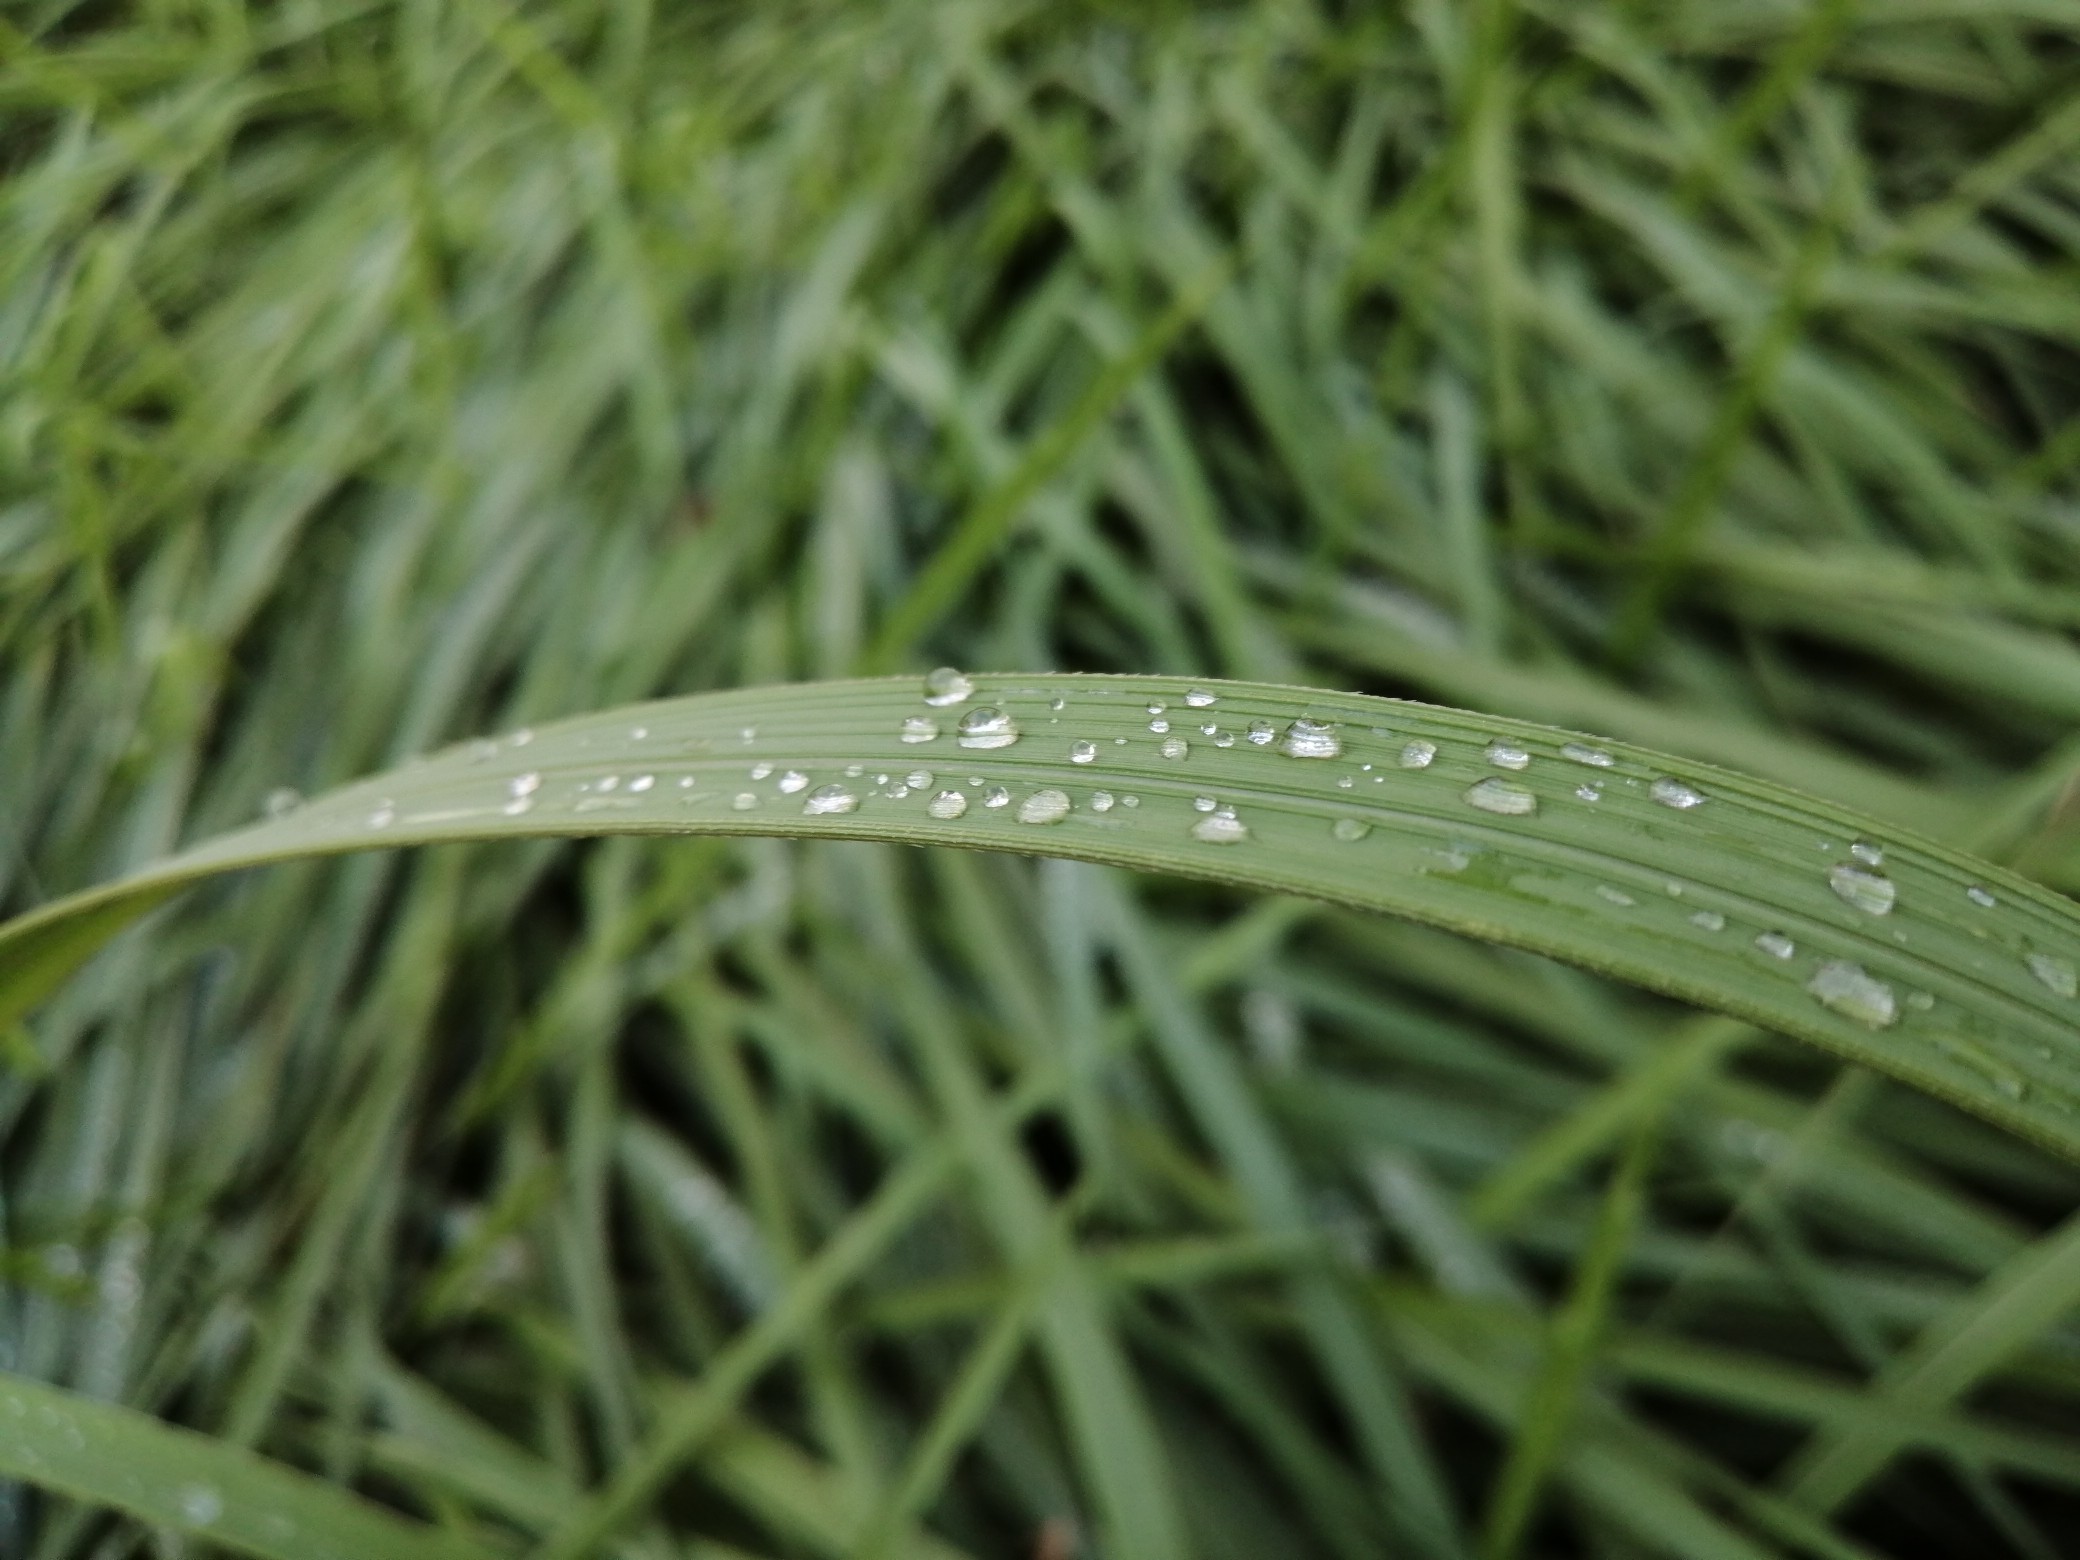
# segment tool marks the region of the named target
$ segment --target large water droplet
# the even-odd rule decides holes
[[[996,749],[1010,746],[1019,739],[1019,730],[1009,715],[995,706],[979,706],[963,714],[958,726],[958,742],[961,747],[973,749]]]
[[[940,735],[941,728],[934,718],[923,716],[912,716],[904,718],[900,732],[900,740],[907,744],[918,744],[933,741]]]
[[[852,790],[840,784],[832,783],[818,788],[805,798],[802,811],[807,816],[825,816],[851,813],[859,806],[859,798]]]
[[[1858,964],[1842,960],[1829,960],[1820,965],[1805,987],[1823,1006],[1874,1029],[1889,1027],[1897,1021],[1898,1007],[1893,989],[1886,983],[1871,976]]]
[[[1607,752],[1577,742],[1568,742],[1561,747],[1561,755],[1572,762],[1602,768],[1610,768],[1614,763],[1613,756]]]
[[[1766,931],[1756,936],[1753,943],[1758,949],[1776,959],[1788,961],[1796,954],[1796,945],[1792,939],[1780,932]]]
[[[1290,722],[1279,749],[1288,756],[1307,759],[1331,759],[1340,756],[1343,747],[1335,724],[1302,717]]]
[[[1172,736],[1165,739],[1159,746],[1159,754],[1166,759],[1179,760],[1186,758],[1190,750],[1188,741],[1182,737]]]
[[[1966,897],[1974,904],[1984,908],[1994,908],[1999,902],[1994,895],[1979,885],[1973,885],[1966,888]]]
[[[1498,767],[1519,771],[1528,767],[1532,757],[1527,750],[1499,739],[1490,742],[1484,750],[1484,756],[1489,763]]]
[[[1115,806],[1115,798],[1111,792],[1103,790],[1097,790],[1092,793],[1089,803],[1090,809],[1095,812],[1102,813],[1108,812]]]
[[[930,816],[943,820],[957,819],[965,813],[968,807],[968,800],[965,794],[959,790],[947,789],[940,791],[927,802],[926,810]]]
[[[809,778],[805,773],[795,770],[789,770],[781,775],[777,782],[777,788],[781,793],[791,795],[799,793],[809,785]]]
[[[1407,769],[1423,769],[1429,767],[1434,760],[1438,750],[1435,743],[1425,739],[1417,739],[1409,742],[1402,750],[1399,761],[1401,767]]]
[[[1687,783],[1670,777],[1662,777],[1654,780],[1648,792],[1653,800],[1663,805],[1680,810],[1689,810],[1701,805],[1708,799],[1705,795]]]
[[[2080,994],[2080,977],[2071,963],[2064,958],[2032,950],[2025,957],[2025,964],[2033,975],[2045,986],[2061,997],[2072,998]]]
[[[940,667],[928,673],[923,680],[923,701],[935,707],[945,707],[960,703],[972,697],[975,691],[973,681],[966,675],[953,667]]]
[[[1052,788],[1045,788],[1034,792],[1025,798],[1018,809],[1017,818],[1021,823],[1043,825],[1058,823],[1069,814],[1072,799],[1065,792]]]
[[[1538,805],[1535,793],[1520,784],[1497,777],[1489,777],[1478,781],[1463,793],[1463,799],[1472,806],[1491,813],[1509,816],[1525,816],[1535,813]]]
[[[1363,839],[1369,834],[1371,826],[1360,819],[1349,817],[1339,817],[1332,825],[1332,837],[1343,842],[1353,842]]]
[[[1896,900],[1896,885],[1880,871],[1851,862],[1842,862],[1832,867],[1828,875],[1829,885],[1840,898],[1863,912],[1874,915],[1890,914]]]
[[[1724,915],[1714,910],[1699,910],[1689,917],[1690,922],[1701,929],[1715,933],[1723,930],[1726,924]]]
[[[1860,840],[1850,844],[1849,853],[1857,862],[1870,867],[1880,866],[1884,860],[1882,847]]]
[[[1250,830],[1237,817],[1233,808],[1223,807],[1195,822],[1190,831],[1193,837],[1203,842],[1218,844],[1235,844],[1247,839]]]
[[[1195,687],[1185,694],[1185,703],[1192,708],[1204,708],[1213,706],[1217,701],[1217,696],[1209,691]]]
[[[1095,760],[1098,750],[1095,742],[1087,740],[1079,740],[1071,744],[1069,757],[1072,763],[1087,764]]]

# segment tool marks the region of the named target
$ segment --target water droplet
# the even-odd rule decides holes
[[[1287,756],[1308,759],[1330,759],[1340,755],[1343,747],[1335,725],[1303,717],[1294,720],[1288,727],[1280,747]]]
[[[530,796],[540,788],[542,781],[541,775],[537,772],[527,772],[512,778],[508,783],[509,794],[516,799]]]
[[[2025,964],[2033,975],[2045,986],[2059,996],[2070,999],[2080,994],[2080,978],[2069,961],[2053,955],[2032,951],[2025,955]]]
[[[979,706],[963,714],[957,729],[959,746],[971,749],[996,749],[1010,746],[1020,738],[1018,728],[1007,714],[994,706]]]
[[[1725,916],[1717,911],[1701,910],[1692,914],[1689,918],[1690,922],[1701,929],[1715,933],[1723,930],[1726,924]]]
[[[1562,757],[1579,764],[1602,768],[1612,767],[1614,763],[1613,756],[1606,752],[1577,742],[1570,742],[1563,745],[1560,751]]]
[[[809,778],[805,773],[795,770],[789,770],[781,775],[777,782],[777,788],[781,793],[790,795],[799,793],[808,786]]]
[[[1767,931],[1755,936],[1754,946],[1771,957],[1787,961],[1796,955],[1796,946],[1792,939],[1780,932]]]
[[[754,809],[758,804],[758,798],[755,793],[746,791],[736,794],[731,803],[733,810],[742,811],[748,811]]]
[[[681,778],[677,783],[681,789],[691,790],[695,784],[695,780],[693,776],[688,775]]]
[[[1193,799],[1193,806],[1195,810],[1204,813],[1212,813],[1218,805],[1215,797],[1201,796]]]
[[[1156,701],[1146,704],[1146,712],[1152,716],[1163,715],[1168,707],[1162,702]]]
[[[1165,739],[1160,745],[1158,751],[1163,758],[1174,760],[1181,760],[1189,755],[1189,744],[1184,738],[1172,736]]]
[[[1160,735],[1169,733],[1171,726],[1167,719],[1158,717],[1149,721],[1147,729],[1152,733]]]
[[[854,763],[847,766],[843,772],[847,778],[859,778],[864,772],[864,764]]]
[[[1220,729],[1216,722],[1207,722],[1200,725],[1199,729],[1202,735],[1211,738],[1216,737]]]
[[[204,1485],[189,1485],[181,1488],[176,1498],[183,1518],[193,1526],[204,1527],[214,1523],[223,1514],[223,1503],[220,1495],[214,1488]]]
[[[1472,806],[1491,813],[1509,816],[1525,816],[1537,812],[1537,796],[1522,785],[1496,777],[1489,777],[1478,781],[1463,793],[1463,799]]]
[[[937,740],[941,729],[937,720],[926,716],[909,716],[903,720],[899,736],[902,742],[908,744],[918,744]]]
[[[927,674],[923,681],[923,699],[927,704],[936,707],[945,707],[963,702],[972,697],[975,691],[972,679],[953,667],[940,667]]]
[[[1635,906],[1637,902],[1634,897],[1617,888],[1607,885],[1598,885],[1596,889],[1597,894],[1612,904],[1625,907]]]
[[[270,819],[283,817],[295,811],[303,804],[304,798],[300,792],[290,787],[278,787],[269,792],[263,802],[263,814]]]
[[[1905,1005],[1911,1009],[1922,1012],[1931,1011],[1935,1005],[1935,999],[1932,994],[1920,991],[1909,992],[1905,999]]]
[[[753,726],[742,727],[739,733],[740,739],[746,745],[753,743],[757,737],[757,729]]]
[[[641,793],[646,792],[653,788],[655,783],[655,776],[645,774],[633,778],[629,783],[628,789],[632,793]]]
[[[1251,722],[1246,732],[1247,739],[1254,745],[1267,746],[1273,743],[1276,738],[1276,728],[1270,721],[1260,719]]]
[[[1223,731],[1214,737],[1214,745],[1220,749],[1228,749],[1234,746],[1236,740],[1235,733]]]
[[[1496,738],[1484,749],[1484,755],[1489,764],[1519,772],[1528,767],[1532,757],[1528,751]]]
[[[959,790],[947,789],[940,791],[927,802],[926,809],[929,815],[936,819],[951,820],[961,817],[968,809],[968,800],[965,794]]]
[[[1363,839],[1370,833],[1371,827],[1368,823],[1354,817],[1342,817],[1335,820],[1331,829],[1332,837],[1343,842],[1353,842]]]
[[[1069,756],[1072,763],[1087,764],[1094,761],[1098,751],[1095,742],[1087,740],[1080,740],[1072,743]]]
[[[1010,801],[1009,791],[1001,785],[988,787],[984,794],[984,807],[992,809],[1000,809],[1008,805]]]
[[[1666,806],[1680,810],[1689,810],[1702,805],[1707,799],[1705,795],[1683,781],[1668,777],[1654,779],[1648,792],[1653,800]]]
[[[1249,833],[1247,826],[1238,819],[1233,808],[1224,807],[1196,821],[1190,831],[1193,837],[1203,842],[1218,844],[1234,844],[1245,840]]]
[[[1335,783],[1338,788],[1348,790],[1352,789],[1355,784],[1354,777],[1346,775],[1338,777]]]
[[[1043,825],[1058,823],[1067,816],[1071,808],[1071,799],[1064,791],[1052,788],[1043,788],[1026,797],[1018,809],[1017,818],[1021,823]]]
[[[935,776],[930,771],[919,769],[909,772],[904,778],[904,784],[914,790],[921,790],[929,787],[933,784]]]
[[[371,828],[387,828],[395,822],[397,816],[394,802],[384,800],[369,815],[367,821]]]
[[[1859,964],[1841,960],[1829,960],[1820,965],[1805,987],[1823,1006],[1874,1029],[1889,1027],[1898,1020],[1897,1002],[1892,987],[1871,976]]]
[[[1059,714],[1066,708],[1066,699],[1061,696],[1054,696],[1050,702],[1050,711]]]
[[[647,727],[638,725],[632,728],[630,734],[631,740],[638,741],[645,740],[650,735]]]
[[[1093,791],[1089,804],[1092,811],[1100,813],[1109,812],[1115,804],[1115,798],[1111,792],[1103,790]]]
[[[620,780],[617,775],[608,775],[596,782],[596,790],[602,793],[609,793],[619,788]]]
[[[1965,890],[1966,896],[1972,903],[1983,908],[1994,908],[1999,902],[1994,895],[1979,885],[1971,885]]]
[[[1881,872],[1850,862],[1842,862],[1832,867],[1828,875],[1829,885],[1839,897],[1859,910],[1872,915],[1890,914],[1896,900],[1896,888],[1893,882]]]
[[[1575,788],[1575,794],[1577,798],[1590,803],[1600,802],[1602,795],[1601,789],[1594,784],[1584,783]]]
[[[1883,850],[1879,846],[1860,840],[1850,844],[1849,854],[1858,862],[1871,867],[1881,866],[1883,859]]]
[[[1192,708],[1205,708],[1213,706],[1217,701],[1217,696],[1211,692],[1200,688],[1193,688],[1185,694],[1185,703]]]
[[[831,783],[818,788],[805,798],[802,811],[806,816],[817,816],[848,814],[857,809],[859,799],[856,794],[841,784]]]
[[[1128,809],[1138,808],[1140,804],[1140,797],[1128,793],[1121,798],[1120,805]]]

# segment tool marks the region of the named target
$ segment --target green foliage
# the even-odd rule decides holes
[[[2072,1036],[2055,967],[2080,870],[2073,272],[2079,127],[2071,20],[2051,4],[1088,8],[944,3],[655,6],[464,0],[27,4],[0,15],[0,882],[9,914],[118,879],[253,820],[280,786],[315,795],[459,739],[651,698],[954,662],[1357,689],[1474,709],[1432,794],[1491,845],[1559,850],[1567,797],[1541,793],[1537,832],[1464,806],[1471,743],[1537,725],[1606,733],[1627,767],[1656,750],[1714,801],[1635,816],[1704,839],[1782,805],[1823,821],[1806,856],[1667,866],[1806,920],[1899,994],[1897,1024],[1830,1034],[2049,1142]],[[2080,1519],[2072,1167],[1920,1091],[1644,990],[1712,999],[1703,932],[1633,969],[1609,885],[1668,922],[1606,837],[1570,864],[1593,897],[1514,949],[1330,905],[1058,860],[716,836],[456,845],[273,868],[179,897],[59,982],[134,904],[12,944],[0,1075],[0,1390],[148,1445],[137,1492],[91,1470],[0,1489],[0,1552],[56,1560],[168,1548],[191,1481],[243,1492],[212,1544],[305,1498],[396,1508],[428,1545],[634,1555],[1026,1554],[1045,1529],[1104,1555],[2058,1555]],[[1854,818],[1900,887],[1882,919],[1827,890]],[[1914,1028],[1989,1003],[2006,1015],[1966,1051],[1917,1051]],[[1288,838],[1259,776],[1236,805],[1272,870]],[[1817,962],[1743,1017],[1797,1030]],[[1960,852],[2002,863],[1981,945]],[[1174,858],[1190,797],[1142,777]],[[1365,904],[1445,879],[1381,872]]]

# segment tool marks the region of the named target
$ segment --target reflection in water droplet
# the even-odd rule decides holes
[[[1010,801],[1010,795],[1007,789],[999,784],[986,788],[983,799],[985,808],[1000,809],[1008,805]]]
[[[1189,756],[1189,744],[1184,738],[1173,736],[1165,739],[1159,746],[1159,754],[1166,759],[1179,760]]]
[[[923,701],[935,707],[944,707],[960,703],[972,697],[975,691],[973,681],[963,673],[953,667],[940,667],[927,674],[923,680]]]
[[[1349,775],[1338,777],[1335,783],[1338,789],[1351,790],[1355,784],[1355,778]]]
[[[958,790],[948,789],[940,791],[928,801],[926,809],[930,816],[943,820],[957,819],[963,815],[969,806],[966,795]]]
[[[1269,746],[1276,739],[1276,727],[1270,722],[1262,719],[1251,722],[1246,731],[1247,738],[1254,746]]]
[[[1043,788],[1026,797],[1019,807],[1017,818],[1022,823],[1039,825],[1056,824],[1067,816],[1071,807],[1071,799],[1064,791],[1052,788]]]
[[[278,787],[268,793],[263,804],[263,812],[267,818],[281,818],[295,811],[303,804],[304,798],[296,789],[289,787]]]
[[[2033,975],[2045,986],[2061,997],[2072,998],[2080,993],[2080,977],[2071,963],[2060,957],[2032,950],[2025,957],[2025,964]]]
[[[739,811],[748,811],[758,806],[758,799],[755,793],[749,792],[740,792],[733,799],[731,804],[733,809]]]
[[[1829,960],[1820,965],[1805,988],[1826,1007],[1874,1029],[1889,1027],[1897,1021],[1898,1009],[1894,991],[1886,983],[1871,976],[1858,964],[1842,960]]]
[[[1499,739],[1490,742],[1484,750],[1484,756],[1489,763],[1498,767],[1520,771],[1528,767],[1532,757],[1528,751]]]
[[[1777,931],[1767,931],[1754,938],[1754,945],[1763,952],[1779,960],[1789,960],[1796,954],[1796,944],[1787,936]]]
[[[1302,717],[1290,722],[1279,748],[1289,757],[1309,759],[1333,759],[1342,753],[1342,745],[1335,724]]]
[[[1850,862],[1842,862],[1831,868],[1828,877],[1829,885],[1840,898],[1860,910],[1873,915],[1885,915],[1890,913],[1896,901],[1896,888],[1892,880],[1876,870]]]
[[[1089,803],[1090,809],[1095,812],[1102,813],[1109,812],[1115,804],[1115,798],[1109,791],[1099,790],[1092,793]]]
[[[1340,817],[1333,823],[1331,832],[1335,839],[1345,842],[1353,842],[1363,839],[1370,833],[1371,825],[1359,819],[1350,817]]]
[[[1149,720],[1147,729],[1152,733],[1160,735],[1168,733],[1171,729],[1170,724],[1166,718],[1159,717]]]
[[[1438,750],[1435,743],[1424,739],[1417,739],[1408,743],[1401,752],[1399,762],[1401,767],[1407,769],[1425,769],[1434,761]]]
[[[909,772],[904,778],[904,784],[914,790],[921,790],[932,785],[935,778],[931,771],[920,769]]]
[[[1849,854],[1858,862],[1875,868],[1883,863],[1883,850],[1879,846],[1860,840],[1850,844]]]
[[[1072,744],[1069,755],[1072,763],[1087,764],[1094,761],[1098,751],[1095,743],[1088,740],[1079,740]]]
[[[1662,776],[1651,783],[1649,794],[1654,801],[1679,810],[1689,810],[1702,805],[1707,799],[1705,795],[1683,781]]]
[[[1577,742],[1568,742],[1561,747],[1561,755],[1572,762],[1602,768],[1610,768],[1614,762],[1612,754]]]
[[[1524,816],[1536,813],[1538,797],[1523,785],[1496,777],[1489,777],[1476,782],[1463,793],[1463,798],[1468,804],[1487,812],[1509,816]]]
[[[1691,923],[1701,929],[1715,933],[1723,930],[1726,924],[1725,917],[1720,912],[1709,910],[1699,910],[1689,917]]]
[[[805,798],[802,811],[807,816],[834,815],[852,813],[858,806],[859,800],[856,794],[845,786],[833,783],[818,788]]]
[[[1249,830],[1236,816],[1233,808],[1225,807],[1196,821],[1190,831],[1193,837],[1205,843],[1224,844],[1238,843],[1248,838]]]
[[[781,793],[790,795],[799,793],[809,785],[809,777],[801,771],[789,770],[781,775],[777,782],[777,788]]]
[[[1983,908],[1994,908],[1998,903],[1996,897],[1981,886],[1973,885],[1966,889],[1966,896],[1973,903]]]
[[[1637,901],[1634,897],[1617,888],[1607,885],[1598,885],[1596,891],[1598,895],[1614,905],[1629,907],[1636,905]]]
[[[963,714],[957,729],[959,746],[971,749],[996,749],[1013,745],[1019,738],[1019,730],[1008,714],[993,706],[979,706]]]
[[[917,744],[935,740],[940,734],[940,726],[934,718],[922,716],[911,716],[904,719],[900,732],[900,740],[907,744]]]
[[[646,726],[637,726],[632,728],[630,734],[631,740],[639,741],[647,739],[649,732]]]
[[[1213,706],[1217,701],[1217,696],[1211,692],[1200,688],[1193,688],[1185,694],[1185,703],[1192,708],[1204,708]]]

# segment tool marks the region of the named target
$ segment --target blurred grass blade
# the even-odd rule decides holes
[[[113,926],[183,882],[249,865],[384,846],[551,835],[695,833],[847,837],[1056,855],[1305,895],[1377,910],[1558,958],[1795,1036],[1938,1094],[2073,1158],[2080,1158],[2080,1047],[2074,1044],[2080,909],[1990,864],[1760,780],[1520,722],[1378,698],[1262,685],[1133,676],[1014,676],[978,678],[962,697],[934,705],[911,678],[819,683],[710,694],[609,711],[460,747],[328,794],[285,816],[203,843],[120,882],[54,902],[0,929],[0,1014],[41,996]]]
[[[274,1560],[488,1560],[493,1551],[386,1511],[329,1483],[197,1433],[166,1425],[144,1414],[0,1372],[0,1478],[19,1479],[234,1552]]]

